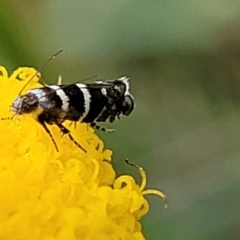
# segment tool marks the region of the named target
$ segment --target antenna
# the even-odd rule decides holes
[[[58,52],[53,55],[45,62],[44,63],[36,72],[28,81],[23,87],[19,93],[20,96],[23,91],[32,80],[36,75],[37,77],[37,74],[41,72],[44,67],[45,67],[48,62],[56,58],[58,54],[59,55],[63,50],[64,49],[60,49]]]
[[[88,77],[84,79],[80,80],[81,81],[85,81],[90,80],[97,77],[99,75],[95,74],[97,75],[94,75],[90,77]]]

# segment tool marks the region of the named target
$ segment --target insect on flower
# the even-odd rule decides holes
[[[67,85],[49,85],[43,84],[43,87],[28,90],[25,94],[22,94],[23,90],[29,83],[39,72],[37,71],[33,77],[29,80],[20,92],[18,97],[13,102],[11,106],[11,111],[18,115],[34,113],[36,119],[50,136],[54,144],[57,151],[59,151],[56,143],[47,125],[56,125],[64,135],[67,134],[70,139],[80,148],[85,151],[77,141],[73,137],[68,129],[62,123],[67,120],[74,122],[88,123],[90,126],[102,131],[111,132],[114,130],[110,129],[106,129],[97,125],[98,122],[112,122],[119,118],[123,115],[127,116],[134,110],[134,101],[132,96],[129,91],[129,77],[122,77],[114,80],[98,81],[85,84],[78,82]],[[63,50],[61,50],[52,56],[43,66],[50,60],[55,58]]]

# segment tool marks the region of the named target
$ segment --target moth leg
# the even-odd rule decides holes
[[[115,131],[115,129],[109,129],[102,127],[98,125],[94,122],[93,122],[89,124],[91,125],[90,126],[98,130],[105,132],[110,133]]]
[[[73,137],[68,129],[60,123],[55,123],[59,128],[63,134],[67,134],[71,141],[74,142],[75,146],[76,145],[85,152],[87,151],[73,138]]]
[[[46,119],[46,116],[44,114],[40,114],[38,117],[38,121],[42,126],[48,134],[50,137],[55,147],[57,152],[59,152],[59,150],[55,141],[50,131],[47,127],[45,123]]]
[[[76,121],[72,121],[69,123],[69,127],[71,127],[73,123],[74,126],[74,128],[75,130],[77,126],[77,122]]]

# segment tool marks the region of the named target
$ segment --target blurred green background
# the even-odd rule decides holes
[[[124,163],[123,159],[127,157],[132,161],[144,167],[148,175],[148,187],[162,189],[168,194],[169,208],[165,210],[161,199],[153,196],[148,197],[151,209],[148,215],[142,220],[144,234],[148,240],[226,240],[240,240],[240,78],[240,0],[214,0],[210,1],[184,0],[152,1],[130,0],[112,0],[94,1],[72,0],[68,1],[58,0],[40,1],[23,0],[19,1],[9,0],[0,2],[0,64],[8,67],[10,71],[20,66],[31,66],[38,67],[55,52],[63,47],[64,51],[55,61],[50,62],[42,72],[44,79],[49,83],[55,83],[59,74],[63,76],[64,83],[77,81],[97,74],[99,79],[114,78],[124,75],[131,76],[131,86],[137,106],[136,110],[129,118],[125,118],[113,125],[103,124],[117,129],[116,133],[107,135],[99,133],[105,141],[107,147],[114,149],[113,162],[117,170],[118,175],[126,173],[134,175],[140,181],[137,171]]]

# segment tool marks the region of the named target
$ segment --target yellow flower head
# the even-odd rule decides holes
[[[143,179],[140,187],[131,176],[121,176],[115,180],[116,175],[111,163],[112,151],[104,149],[104,144],[86,124],[77,124],[76,129],[74,126],[70,127],[72,134],[86,151],[85,152],[78,148],[66,136],[62,137],[58,129],[53,125],[50,129],[59,149],[59,153],[55,149],[51,140],[40,124],[30,115],[25,115],[21,118],[16,116],[10,121],[0,121],[0,215],[0,239],[13,240],[96,240],[102,239],[107,240],[123,239],[136,240],[144,239],[139,221],[147,212],[149,207],[144,195],[151,193],[157,194],[165,199],[165,194],[155,190],[144,190],[146,182],[146,176],[143,170],[138,167]],[[5,67],[0,67],[0,89],[1,101],[0,114],[2,118],[11,116],[9,109],[12,103],[23,87],[37,71],[31,68],[19,68],[10,77]],[[39,76],[35,75],[24,91],[33,88],[42,86],[38,83]],[[65,126],[69,126],[68,121]]]

